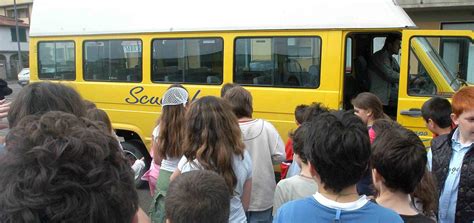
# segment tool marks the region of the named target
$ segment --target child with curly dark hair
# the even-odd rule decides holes
[[[138,196],[134,186],[133,174],[123,155],[117,141],[113,135],[105,133],[102,128],[90,121],[65,112],[51,111],[41,115],[32,115],[23,117],[8,134],[6,140],[6,153],[0,157],[0,222],[121,222],[128,223],[136,221],[135,216],[138,209]]]

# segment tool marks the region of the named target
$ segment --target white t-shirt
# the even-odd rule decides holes
[[[171,158],[167,157],[162,159],[160,170],[164,170],[171,172],[174,172],[176,169],[180,160],[180,158]],[[154,129],[152,135],[152,139],[156,144],[156,139],[158,138],[159,134],[159,125],[157,125]]]
[[[242,205],[241,198],[243,194],[243,188],[246,181],[252,177],[252,162],[249,153],[245,150],[243,159],[238,155],[233,155],[232,160],[232,166],[237,179],[237,183],[234,190],[234,195],[231,199],[230,205],[230,209],[229,222],[234,223],[246,222],[246,218],[244,210]],[[202,169],[197,160],[192,161],[194,162],[189,162],[184,155],[179,162],[178,168],[182,173],[191,171],[196,170],[200,170]]]
[[[251,196],[249,208],[249,211],[263,211],[273,207],[274,193],[276,184],[273,166],[275,164],[279,164],[286,159],[284,143],[275,127],[270,123],[261,119],[256,119],[248,122],[240,122],[239,125],[242,133],[243,141],[253,161],[253,167],[252,171],[253,175]]]
[[[369,202],[370,202],[368,198],[364,195],[360,196],[358,200],[351,202],[342,203],[327,198],[318,192],[316,192],[313,196],[315,200],[319,202],[322,205],[331,209],[333,209],[345,211],[353,211],[357,210],[361,208]]]

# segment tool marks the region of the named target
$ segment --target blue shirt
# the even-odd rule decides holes
[[[451,139],[452,143],[452,153],[449,165],[449,171],[447,177],[445,181],[444,186],[439,199],[439,214],[438,212],[439,223],[454,223],[455,221],[456,205],[459,186],[460,177],[461,173],[461,168],[465,154],[470,150],[471,144],[467,145],[462,145],[459,141],[459,128],[457,128],[454,133]]]
[[[393,211],[378,205],[367,200],[365,196],[361,197],[358,201],[349,203],[339,203],[340,207],[335,208],[334,201],[319,201],[315,198],[322,195],[317,193],[316,195],[289,202],[283,205],[278,211],[273,223],[279,223],[296,222],[301,223],[305,222],[318,223],[334,222],[349,223],[358,223],[362,222],[367,223],[403,223],[403,221],[399,215]]]

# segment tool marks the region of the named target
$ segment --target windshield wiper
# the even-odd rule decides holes
[[[459,84],[459,87],[456,89],[460,89],[459,88],[464,86],[468,86],[468,85],[467,81],[462,78],[461,77],[460,73],[458,72],[456,76],[455,76],[450,83],[450,85],[451,87],[456,80],[457,84]]]
[[[456,80],[461,83],[459,84],[462,86],[468,86],[468,85],[467,81],[462,78],[458,76],[457,78],[456,76]]]

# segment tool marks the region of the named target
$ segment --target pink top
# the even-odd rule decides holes
[[[374,141],[376,136],[376,134],[373,128],[371,126],[368,130],[369,137],[371,145]]]

